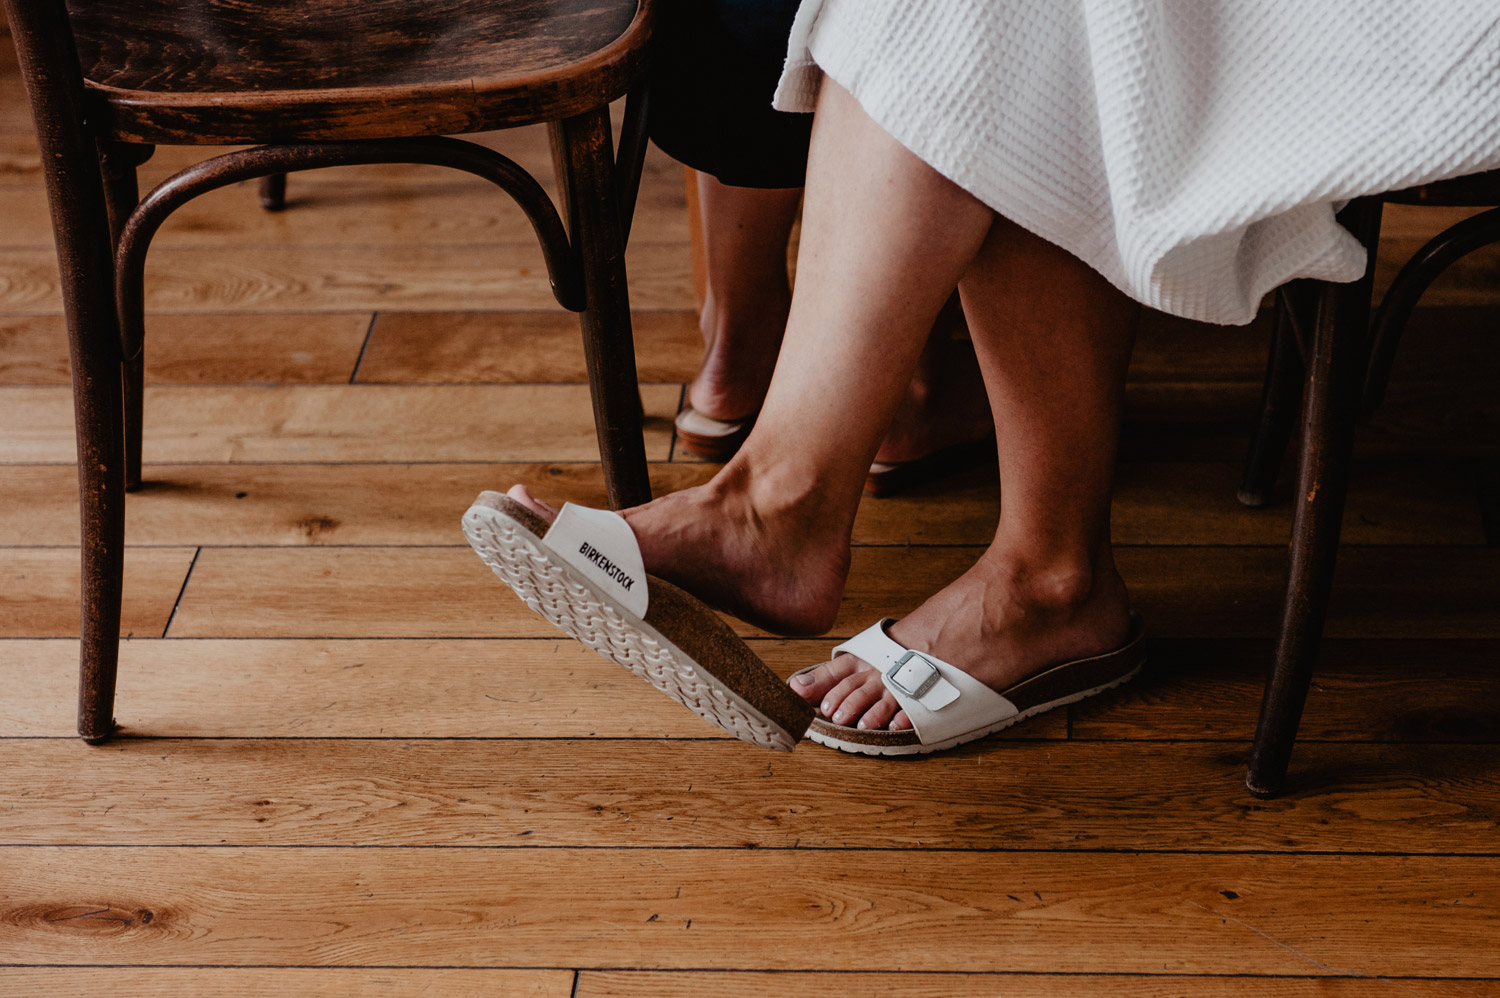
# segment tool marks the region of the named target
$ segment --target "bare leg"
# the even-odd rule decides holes
[[[758,424],[739,454],[711,482],[626,512],[644,552],[647,568],[754,623],[785,634],[825,631],[834,620],[848,565],[850,531],[868,465],[910,381],[936,316],[955,284],[960,287],[1001,438],[1004,509],[994,543],[971,571],[896,626],[893,637],[966,668],[996,686],[1057,661],[1112,649],[1127,628],[1126,596],[1108,549],[1108,506],[1120,401],[1136,310],[1082,263],[1016,228],[920,161],[872,122],[847,93],[830,82],[824,87],[814,133],[798,280],[781,357]],[[845,723],[900,724],[874,673],[848,656],[819,670],[799,691]]]
[[[697,174],[707,268],[707,293],[700,321],[706,347],[704,361],[688,392],[689,403],[698,411],[717,420],[738,420],[754,414],[760,407],[773,372],[786,323],[791,295],[787,269],[787,245],[803,189],[758,189],[726,186],[707,174]]]
[[[994,414],[998,437],[1003,503],[995,540],[973,568],[891,629],[892,637],[908,646],[934,652],[998,689],[1050,665],[1111,650],[1124,642],[1128,628],[1128,598],[1109,545],[1109,508],[1124,382],[1139,309],[1079,260],[1000,218],[960,287]],[[873,728],[908,725],[876,672],[848,655],[810,675],[798,689],[838,722]]]

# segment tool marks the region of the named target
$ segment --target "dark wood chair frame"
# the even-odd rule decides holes
[[[82,560],[79,735],[94,744],[113,734],[124,553],[125,493],[141,480],[144,262],[153,236],[172,211],[203,193],[234,183],[262,178],[263,203],[274,209],[284,203],[286,173],[334,166],[379,163],[427,164],[459,169],[488,180],[519,202],[540,241],[554,295],[564,308],[579,312],[608,499],[617,509],[650,500],[623,256],[646,150],[643,61],[632,52],[628,67],[612,69],[615,83],[630,76],[618,156],[613,148],[607,93],[575,98],[569,115],[549,123],[557,177],[567,208],[567,226],[541,185],[513,160],[475,143],[437,136],[287,142],[222,153],[178,173],[139,199],[136,172],[155,147],[132,132],[134,121],[86,84],[64,0],[4,0],[35,122],[57,250],[70,348],[79,467]],[[636,39],[648,38],[654,4],[642,0],[631,28]],[[203,140],[209,144],[240,144],[254,136]]]
[[[1260,418],[1253,437],[1238,498],[1247,507],[1268,505],[1299,411],[1301,415],[1300,466],[1292,531],[1289,576],[1280,631],[1264,695],[1246,777],[1247,788],[1258,796],[1273,796],[1282,790],[1310,684],[1325,622],[1342,524],[1356,424],[1382,402],[1402,332],[1423,293],[1448,266],[1475,249],[1500,241],[1500,201],[1500,174],[1491,172],[1350,202],[1338,218],[1367,249],[1370,261],[1361,280],[1345,284],[1298,280],[1279,289]],[[1454,225],[1433,238],[1401,268],[1371,320],[1371,304],[1382,207],[1386,203],[1492,208]]]

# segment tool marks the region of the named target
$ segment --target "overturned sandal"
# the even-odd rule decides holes
[[[755,421],[755,416],[729,421],[712,418],[686,405],[677,415],[674,421],[678,440],[684,450],[695,457],[717,463],[727,462],[738,450],[748,436]]]
[[[894,618],[886,618],[833,650],[832,656],[847,652],[881,671],[884,682],[914,726],[901,730],[867,730],[835,724],[818,714],[808,735],[815,742],[848,752],[869,755],[915,755],[949,749],[1003,729],[1054,708],[1070,704],[1125,683],[1139,672],[1145,660],[1144,629],[1141,617],[1132,611],[1128,639],[1121,648],[1106,654],[1058,665],[1026,678],[999,694],[967,673],[932,656],[904,648],[887,635]],[[797,676],[812,670],[815,666],[798,671]]]
[[[698,714],[744,741],[789,752],[807,731],[815,711],[770,670],[718,615],[690,594],[645,573],[638,544],[629,524],[617,513],[566,504],[551,526],[527,507],[504,495],[487,491],[480,494],[463,518],[464,533],[479,556],[530,608],[580,642],[631,671]]]

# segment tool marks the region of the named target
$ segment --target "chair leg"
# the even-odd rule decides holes
[[[1326,616],[1341,530],[1353,442],[1369,348],[1368,326],[1373,270],[1373,252],[1364,278],[1351,284],[1325,286],[1320,300],[1307,369],[1301,467],[1292,534],[1290,569],[1280,634],[1262,705],[1246,778],[1247,789],[1258,796],[1272,796],[1281,790],[1310,683]],[[1339,218],[1369,249],[1378,239],[1380,203],[1363,199],[1352,203]]]
[[[79,477],[81,530],[81,601],[78,733],[86,741],[98,744],[114,732],[114,710],[122,595],[125,515],[126,454],[122,368],[106,204],[98,188],[79,184],[59,200],[64,206],[58,234],[64,308],[69,330]]]
[[[1424,292],[1447,268],[1466,255],[1482,247],[1500,241],[1500,208],[1493,208],[1453,225],[1432,239],[1407,261],[1389,287],[1376,313],[1372,328],[1371,360],[1364,387],[1363,414],[1371,415],[1383,400],[1390,378],[1400,337]]]
[[[108,143],[101,144],[100,160],[112,246],[117,247],[127,219],[139,202],[138,166],[150,157],[154,147]],[[126,456],[125,461],[126,491],[134,491],[141,486],[141,446],[143,435],[143,351],[139,351],[125,360],[123,371],[123,395]]]
[[[80,492],[81,540],[81,585],[79,733],[88,742],[106,739],[113,731],[113,706],[118,652],[124,541],[124,447],[120,334],[115,295],[109,224],[96,139],[88,128],[94,106],[87,102],[65,10],[61,4],[5,4],[23,76],[36,85],[28,88],[49,205],[70,348]]]
[[[569,207],[569,232],[583,272],[586,304],[581,323],[598,439],[609,501],[614,508],[624,508],[648,502],[651,495],[642,430],[642,411],[637,380],[623,250],[622,229],[618,212],[608,109],[601,108],[554,124],[552,134],[560,185]]]
[[[113,716],[122,600],[125,512],[125,443],[121,415],[123,403],[117,329],[112,319],[98,327],[72,329],[72,359],[79,471],[82,563],[80,671],[78,734],[93,744],[107,739],[115,728]],[[65,301],[76,293],[65,290]],[[75,309],[69,304],[70,320]]]
[[[262,178],[259,187],[259,198],[262,208],[269,212],[278,212],[285,209],[286,203],[287,178],[285,174],[274,174]]]
[[[1283,291],[1277,293],[1273,335],[1269,353],[1259,421],[1253,435],[1238,494],[1239,503],[1251,508],[1259,508],[1270,504],[1285,453],[1302,399],[1303,364],[1288,295]]]

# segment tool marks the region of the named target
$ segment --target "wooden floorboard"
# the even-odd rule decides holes
[[[1360,638],[1324,641],[1300,730],[1303,741],[1443,742],[1500,742],[1500,644],[1494,641]],[[1139,679],[1110,696],[1073,705],[1070,728],[1072,738],[1232,739],[1248,744],[1254,733],[1257,711],[1273,647],[1271,640],[1184,639],[1154,641],[1149,662]]]
[[[512,313],[479,313],[384,312],[376,319],[360,369],[359,383],[521,383],[586,382],[587,372],[577,316],[558,310]],[[693,377],[704,345],[696,313],[682,310],[638,311],[632,317],[638,376],[644,382],[687,382]]]
[[[439,393],[420,386],[307,385],[288,387],[161,386],[145,393],[143,458],[147,462],[402,462],[597,461],[598,449],[587,385],[454,386]],[[0,424],[8,428],[0,443],[0,463],[73,463],[76,450],[70,389],[48,387],[0,388]],[[648,460],[666,460],[671,445],[671,421],[682,393],[677,385],[644,385],[640,390],[646,413],[646,449]]]
[[[17,638],[79,635],[80,556],[76,548],[0,548],[0,637]],[[128,549],[124,559],[124,596],[121,614],[121,636],[159,637],[164,633],[196,553],[192,547]]]
[[[30,998],[42,994],[90,994],[107,993],[118,998],[242,998],[250,994],[272,998],[470,998],[477,995],[500,995],[510,998],[574,998],[575,973],[567,970],[298,968],[160,968],[119,967],[99,968],[49,967],[45,968],[7,968],[0,982],[0,995]]]
[[[253,184],[240,184],[206,194],[173,213],[153,241],[153,253],[192,247],[215,248],[230,242],[289,248],[300,244],[485,246],[490,245],[536,246],[538,241],[525,214],[508,195],[486,182],[460,173],[432,169],[419,183],[393,184],[388,176],[346,168],[298,176],[289,185],[287,211],[264,212]],[[0,215],[9,223],[0,233],[0,245],[12,249],[50,246],[50,217],[38,185],[0,185]],[[681,200],[647,198],[640,201],[632,227],[632,243],[685,242],[688,234],[681,218]],[[550,152],[543,150],[541,164],[533,151],[527,158],[550,180]]]
[[[852,760],[819,749],[772,757],[732,740],[247,740],[128,739],[96,748],[68,740],[0,739],[0,769],[39,798],[28,807],[0,810],[0,843],[35,845],[246,845],[675,848],[1014,850],[1145,852],[1500,854],[1500,747],[1323,743],[1305,746],[1291,795],[1261,807],[1247,808],[1239,781],[1245,759],[1241,742],[990,742],[924,761]]]
[[[486,993],[519,998],[765,998],[769,995],[808,994],[854,994],[871,998],[1069,998],[1081,994],[1106,998],[1159,998],[1162,994],[1207,998],[1381,998],[1397,994],[1420,998],[1498,998],[1500,984],[1471,978],[1463,981],[1240,976],[917,973],[828,973],[701,971],[587,971],[578,976],[574,992],[574,971],[523,971],[502,969],[229,968],[50,967],[8,969],[0,985],[0,995],[28,998],[40,994],[108,993],[125,998],[239,998],[250,993],[278,998],[469,998]]]
[[[147,264],[144,301],[147,310],[163,312],[221,312],[229,310],[336,311],[395,309],[440,310],[536,310],[558,306],[549,287],[540,249],[535,244],[506,243],[459,247],[440,243],[416,246],[320,246],[299,243],[281,247],[165,247],[152,252]],[[678,263],[684,247],[674,244],[633,243],[627,255],[631,304],[644,309],[677,309],[692,306],[692,285]],[[10,280],[0,287],[0,312],[19,314],[54,314],[62,309],[55,256],[50,248],[0,249],[0,268]]]
[[[122,645],[118,717],[127,736],[267,738],[333,737],[446,738],[704,738],[729,737],[588,650],[562,638],[465,640],[277,639],[136,639]],[[1500,641],[1356,639],[1326,642],[1301,728],[1303,741],[1500,744]],[[1224,740],[1249,745],[1272,643],[1267,640],[1161,639],[1153,641],[1147,668],[1139,679],[1116,692],[1032,719],[1003,736],[1026,740],[1066,738],[1109,740]],[[0,705],[0,737],[65,737],[72,734],[76,644],[61,639],[14,639],[0,643],[0,679],[8,693]],[[781,676],[828,657],[834,639],[756,641],[754,648]]]
[[[1262,385],[1258,380],[1239,382],[1138,382],[1128,386],[1119,456],[1125,461],[1245,460],[1249,432],[1259,412]],[[1447,381],[1405,381],[1392,384],[1380,408],[1356,429],[1355,461],[1422,456],[1431,459],[1500,460],[1500,437],[1493,428],[1500,424],[1500,395],[1494,391],[1493,382]]]
[[[146,322],[145,377],[147,384],[347,384],[353,376],[373,318],[369,313],[222,314],[218,315],[150,315]],[[64,320],[60,315],[0,317],[0,385],[70,385],[68,347]]]
[[[1500,995],[1500,986],[1488,981],[1447,981],[1332,978],[1328,977],[1264,978],[1241,976],[1092,975],[1063,973],[1044,975],[946,973],[942,974],[798,973],[589,972],[581,974],[576,998],[760,998],[772,994],[824,994],[859,995],[868,998],[1070,998],[1083,994],[1096,998],[1158,998],[1165,995],[1198,998],[1379,998],[1399,994],[1419,998],[1491,998]]]
[[[453,543],[455,520],[480,491],[523,483],[548,501],[601,505],[607,500],[598,464],[507,464],[320,464],[146,465],[144,490],[129,498],[129,544],[156,545],[190,542],[209,545],[428,545]],[[1140,462],[1121,466],[1112,525],[1115,541],[1127,545],[1278,545],[1290,537],[1290,480],[1274,506],[1248,511],[1233,499],[1241,468],[1232,463]],[[1457,462],[1371,462],[1356,469],[1345,519],[1345,539],[1355,545],[1476,546],[1486,543],[1484,512],[1472,467]],[[890,499],[862,501],[853,538],[858,545],[977,545],[992,539],[1001,501],[994,469],[978,469]],[[11,466],[0,478],[0,544],[77,544],[77,504],[64,500],[77,485],[73,467],[60,465]],[[713,474],[710,465],[653,464],[653,488],[658,495],[704,482]]]
[[[1493,858],[1397,856],[1157,854],[1099,855],[1052,852],[965,853],[921,850],[874,853],[789,850],[575,850],[132,848],[0,848],[0,865],[7,869],[0,949],[20,963],[432,965],[768,969],[1050,971],[1061,965],[1086,973],[1154,972],[1492,977],[1500,975],[1500,949],[1478,943],[1499,931],[1500,874]]]

